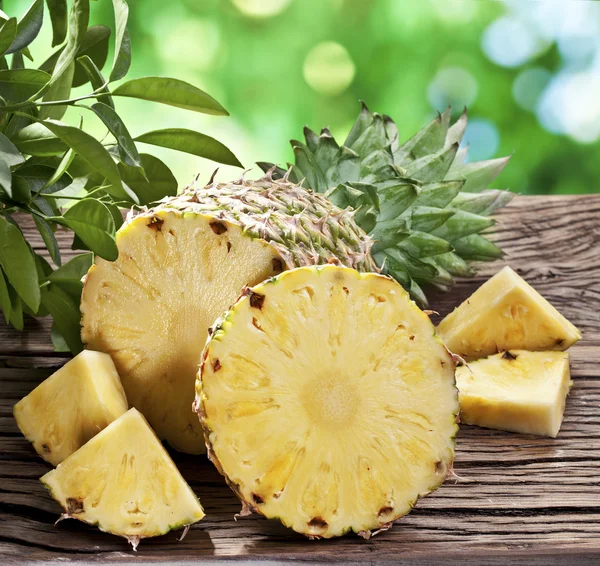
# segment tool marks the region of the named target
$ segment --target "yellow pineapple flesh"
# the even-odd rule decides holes
[[[287,526],[312,538],[327,538],[353,531],[367,537],[410,511],[417,499],[440,486],[452,464],[458,405],[454,379],[454,361],[438,337],[428,317],[416,306],[398,283],[384,276],[332,266],[290,270],[249,290],[215,326],[207,344],[197,382],[196,408],[203,423],[209,456],[243,502],[245,511],[252,510],[271,518],[278,518]]]
[[[194,523],[203,518],[204,512],[196,496],[180,474],[172,460],[144,418],[137,410],[132,408],[41,479],[52,495],[65,509],[64,518],[73,518],[97,526],[100,530],[124,537],[136,548],[141,538],[157,536]]]
[[[510,350],[456,368],[456,379],[459,390],[461,422],[496,429],[552,437],[556,437],[562,423],[567,395],[571,387],[568,353],[556,351],[532,352],[521,350]]]
[[[41,457],[56,466],[113,421],[127,411],[128,405],[118,374],[109,355],[93,351],[85,350],[48,378],[14,406],[13,412],[19,428]]]
[[[532,351],[565,350],[581,338],[579,330],[563,316],[545,299],[509,267],[507,266],[484,284],[456,309],[442,320],[438,327],[438,332],[449,349],[454,353],[470,359],[480,358],[502,351],[514,349],[523,349]]]

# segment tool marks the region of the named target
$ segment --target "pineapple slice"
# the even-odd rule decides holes
[[[61,518],[74,518],[99,527],[102,531],[125,537],[135,550],[141,539],[161,535],[178,528],[190,525],[202,519],[204,513],[199,501],[144,418],[137,410],[132,408],[106,428],[56,468],[42,477],[41,481],[66,511]]]
[[[82,352],[43,382],[14,406],[14,416],[21,431],[42,458],[56,466],[109,424],[128,410],[128,403],[116,369],[108,354],[87,350]]]
[[[409,512],[417,499],[440,486],[452,464],[458,405],[453,359],[435,333],[433,325],[398,283],[384,276],[331,266],[294,269],[249,290],[215,326],[205,349],[197,383],[196,408],[204,428],[209,456],[243,502],[243,512],[253,510],[314,538],[339,536],[351,530],[368,538],[373,530],[387,529],[395,519]]]
[[[532,352],[521,350],[511,350],[488,357],[457,368],[456,376],[460,399],[461,419],[462,423],[502,430],[553,437],[557,436],[562,422],[566,398],[572,384],[570,377],[568,353],[552,351],[542,352]]]
[[[468,299],[442,320],[438,327],[438,332],[448,348],[454,353],[470,359],[480,358],[502,351],[514,349],[524,349],[532,351],[565,350],[581,338],[581,333],[545,299],[509,267],[507,266],[485,283]]]

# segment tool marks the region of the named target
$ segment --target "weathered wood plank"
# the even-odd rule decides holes
[[[427,564],[443,560],[451,564],[562,563],[592,564],[600,562],[600,333],[600,195],[581,197],[518,198],[499,214],[494,239],[508,252],[504,261],[484,265],[475,279],[460,282],[451,293],[432,296],[432,307],[444,315],[504,264],[509,264],[538,289],[584,332],[584,340],[570,350],[574,386],[568,401],[563,427],[558,439],[543,439],[463,426],[457,439],[456,478],[450,479],[436,493],[420,501],[414,511],[390,530],[366,542],[353,536],[331,541],[308,541],[274,522],[255,517],[232,520],[240,505],[206,458],[174,454],[174,459],[205,507],[208,516],[179,544],[174,533],[141,544],[137,555],[132,555],[124,541],[73,521],[65,521],[56,527],[52,526],[60,510],[37,479],[49,469],[18,431],[12,415],[12,405],[68,358],[51,350],[48,321],[27,320],[27,332],[20,334],[0,325],[0,564],[22,563],[23,558],[47,560],[62,558],[87,561],[119,562],[130,561],[159,562],[230,558],[357,562],[388,560]],[[35,249],[43,247],[40,237],[30,232]],[[66,249],[71,241],[60,233],[60,244]]]

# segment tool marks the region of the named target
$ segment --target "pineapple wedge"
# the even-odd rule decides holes
[[[569,355],[565,352],[550,351],[544,352],[532,352],[521,350],[510,350],[456,368],[456,376],[460,399],[461,419],[463,423],[496,429],[543,436],[556,437],[562,422],[566,398],[572,384],[569,367]]]
[[[384,276],[332,266],[296,268],[245,291],[244,295],[212,329],[196,384],[196,407],[204,429],[209,456],[243,502],[243,514],[253,510],[312,538],[329,538],[353,531],[368,538],[373,531],[389,528],[394,520],[409,512],[417,499],[440,486],[452,466],[458,406],[453,359],[438,337],[427,315],[416,306],[398,283]]]
[[[454,353],[469,359],[481,358],[502,351],[514,349],[523,349],[532,351],[565,350],[581,338],[581,333],[545,299],[509,267],[507,266],[486,282],[468,299],[442,320],[438,327],[438,332],[448,348]]]
[[[61,518],[73,518],[98,526],[100,530],[124,537],[130,542],[135,550],[141,539],[161,535],[178,528],[190,525],[202,519],[204,513],[199,501],[144,418],[137,410],[132,408],[68,458],[55,469],[42,477],[41,481],[66,511]]]
[[[82,352],[53,374],[15,405],[13,412],[19,428],[42,458],[56,466],[109,424],[128,410],[128,403],[116,369],[108,354],[87,350]]]

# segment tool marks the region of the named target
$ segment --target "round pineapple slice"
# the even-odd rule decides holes
[[[196,385],[196,409],[203,425],[209,456],[244,504],[243,512],[256,511],[310,537],[327,538],[353,531],[367,537],[374,531],[388,528],[394,520],[409,512],[418,498],[434,490],[444,481],[453,461],[458,401],[454,377],[455,365],[426,314],[417,307],[398,283],[384,276],[331,265],[293,269],[248,290],[214,328],[206,346]]]

